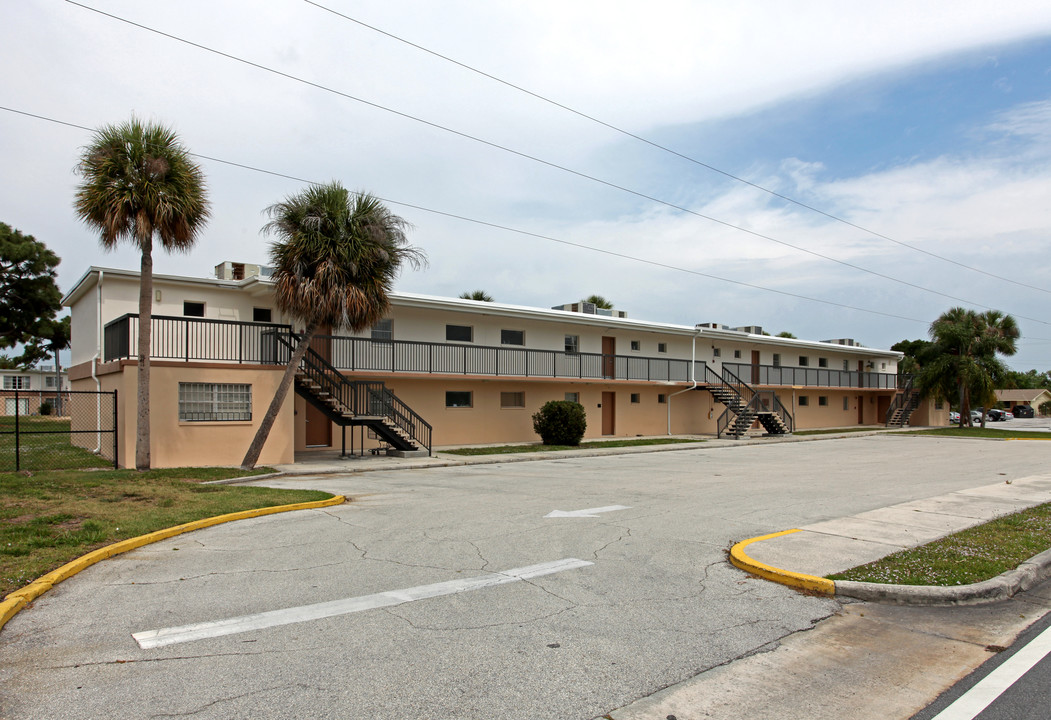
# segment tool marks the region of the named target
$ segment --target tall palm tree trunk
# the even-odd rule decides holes
[[[152,270],[152,241],[142,248],[140,272],[138,356],[135,468],[140,471],[150,470],[151,464],[151,444],[149,399],[150,391],[150,353],[152,329],[152,303],[153,287]]]
[[[247,470],[254,468],[288,393],[299,365],[309,348],[317,329],[317,324],[312,324],[306,328],[297,345],[286,367],[280,383],[274,396],[251,444],[248,449],[240,467]]]

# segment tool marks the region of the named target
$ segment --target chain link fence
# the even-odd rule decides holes
[[[73,391],[42,393],[31,391],[10,391],[3,393],[0,421],[0,472],[98,467],[117,467],[117,392]]]

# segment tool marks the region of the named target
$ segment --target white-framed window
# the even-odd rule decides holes
[[[446,324],[446,341],[455,342],[473,342],[473,326],[467,326]]]
[[[4,399],[4,414],[8,416],[21,415],[29,415],[29,398],[19,398],[16,403],[15,397],[8,397]]]
[[[657,344],[657,352],[660,353],[667,353],[667,343],[661,342]]]
[[[524,346],[524,331],[518,330],[501,329],[501,345],[509,345]]]
[[[371,340],[388,341],[393,340],[393,318],[386,318],[375,323],[371,329]]]
[[[799,396],[798,401],[798,406],[805,407],[809,405],[809,397],[805,395]]]
[[[579,354],[579,335],[565,335],[565,352],[568,354]]]
[[[781,367],[781,356],[778,352],[773,354],[772,365],[775,367]]]
[[[179,421],[250,421],[252,417],[252,396],[250,384],[217,383],[179,383]]]
[[[641,350],[641,342],[638,340],[630,340],[630,346],[631,350],[636,352]]]
[[[717,358],[721,357],[721,348],[713,348],[713,357]]]
[[[881,364],[881,368],[882,370],[886,370],[886,362],[882,362]]]
[[[828,366],[828,359],[826,358],[819,357],[818,360],[818,367],[821,368],[827,368]]]
[[[579,396],[579,392],[566,392],[564,396],[565,401],[580,403]]]
[[[522,391],[513,391],[511,392],[500,392],[500,404],[501,408],[525,408],[525,393]]]
[[[742,352],[740,349],[736,349],[732,352],[734,353],[734,359],[741,359],[742,357]]]
[[[448,408],[469,408],[473,407],[473,393],[470,391],[446,391],[445,398],[445,406]]]
[[[641,403],[641,393],[630,393],[630,403],[635,404]]]
[[[30,376],[26,375],[5,375],[3,379],[3,390],[28,390],[30,387]]]
[[[54,389],[56,386],[56,377],[53,375],[47,375],[44,377],[45,383],[45,388],[50,389]]]
[[[188,301],[184,301],[183,315],[187,317],[205,317],[205,302]]]
[[[807,367],[809,364],[809,358],[806,356],[799,356],[799,361],[798,363],[799,367]]]
[[[843,363],[843,371],[849,371],[849,360],[844,358]]]
[[[828,405],[828,397],[826,396],[819,396],[818,399],[818,405],[822,407],[827,407]]]
[[[272,323],[272,309],[267,307],[253,307],[253,322]]]

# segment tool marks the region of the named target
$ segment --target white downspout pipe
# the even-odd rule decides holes
[[[94,451],[96,455],[101,454],[101,382],[96,373],[97,365],[102,354],[103,340],[102,301],[102,285],[104,272],[100,268],[97,286],[97,322],[98,326],[96,352],[92,359],[91,376],[96,385],[96,411],[97,415],[96,426],[97,445]]]
[[[696,377],[696,340],[702,332],[701,326],[695,326],[695,334],[692,339],[691,348],[691,364],[690,369],[691,383],[691,387],[685,389],[672,394],[668,396],[667,425],[667,434],[671,436],[671,399],[677,395],[695,390],[698,385]]]

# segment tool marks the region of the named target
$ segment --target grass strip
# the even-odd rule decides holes
[[[648,438],[640,439],[583,442],[579,446],[547,445],[536,444],[465,448],[442,450],[440,453],[465,456],[474,456],[504,454],[529,453],[584,449],[629,447],[705,442],[701,439],[671,438]]]
[[[207,481],[251,476],[269,472],[266,468],[251,471],[223,468],[177,468],[137,472],[133,470],[66,470],[31,473],[0,473],[0,596],[4,596],[68,562],[105,545],[188,522],[244,510],[325,499],[332,494],[316,491],[201,484]]]
[[[993,428],[945,427],[947,428],[933,428],[908,432],[903,434],[938,436],[943,437],[970,438],[1014,439],[1037,440],[1051,440],[1051,432],[1036,431],[1022,431]]]
[[[953,534],[919,547],[897,552],[878,561],[853,568],[845,572],[826,576],[830,579],[892,584],[949,586],[965,585],[990,579],[1015,568],[1021,563],[1051,546],[1051,503],[1042,505],[998,518],[991,521]]]

